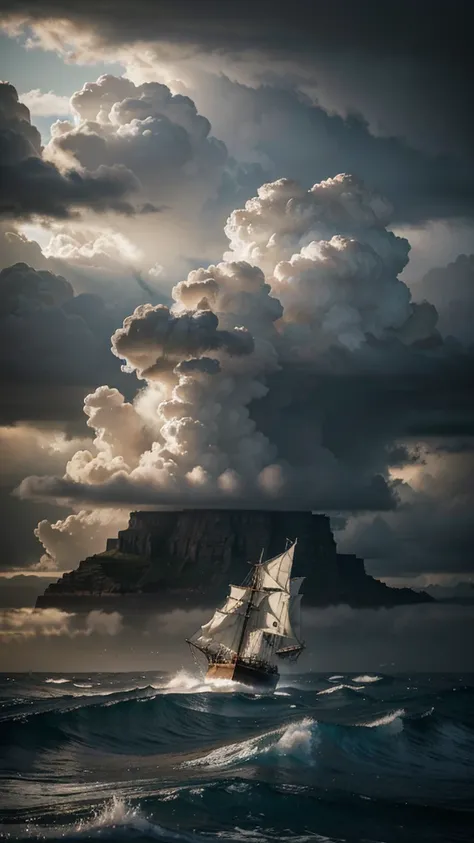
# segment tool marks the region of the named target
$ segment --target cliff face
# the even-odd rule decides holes
[[[328,517],[307,512],[289,512],[246,510],[185,510],[177,511],[131,513],[129,527],[107,543],[107,551],[82,561],[77,570],[65,575],[56,583],[51,584],[37,601],[37,607],[59,606],[76,610],[100,606],[142,608],[169,608],[211,605],[225,596],[229,583],[241,581],[248,573],[248,561],[257,561],[263,547],[266,559],[284,550],[286,539],[298,538],[295,554],[294,574],[307,577],[304,589],[304,601],[307,606],[322,606],[342,602],[355,606],[384,606],[429,600],[429,596],[410,591],[391,589],[366,574],[363,561],[352,556],[338,555]]]

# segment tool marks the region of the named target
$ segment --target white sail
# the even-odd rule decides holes
[[[206,642],[205,648],[209,648],[210,644],[216,644],[233,651],[237,650],[242,630],[244,619],[244,615],[237,613],[223,613],[217,610],[209,622],[201,627],[201,632],[195,643]]]
[[[272,663],[274,659],[275,643],[275,637],[267,635],[262,629],[257,629],[250,632],[247,638],[245,645],[242,650],[241,656],[244,658],[256,658],[269,663]]]
[[[301,604],[302,594],[295,594],[290,597],[290,604],[289,611],[290,623],[294,633],[294,637],[299,641],[301,638]]]
[[[232,585],[230,587],[230,594],[225,603],[219,611],[223,613],[230,613],[241,610],[243,606],[245,611],[245,604],[249,599],[251,592],[251,588]]]
[[[216,610],[213,616],[206,624],[202,625],[200,635],[193,642],[207,649],[215,649],[214,645],[225,647],[233,651],[237,650],[240,639],[245,617],[245,613],[251,593],[251,588],[231,585],[230,594],[222,607]]]
[[[255,626],[261,630],[268,634],[282,637],[293,638],[294,636],[289,617],[289,607],[290,597],[288,593],[281,591],[274,591],[263,595],[258,608],[258,615]]]
[[[301,596],[299,592],[304,577],[290,578],[296,541],[285,552],[265,563],[255,566],[251,584],[242,586],[231,585],[229,594],[225,602],[203,626],[191,642],[206,653],[209,659],[226,660],[223,650],[228,652],[229,656],[261,661],[268,664],[274,664],[280,647],[287,650],[298,649],[301,634],[300,611]],[[292,640],[297,643],[297,647],[288,647]]]
[[[306,578],[304,577],[295,577],[290,579],[290,595],[294,596],[299,594],[302,584]]]
[[[260,574],[261,576],[260,587],[266,589],[279,589],[289,592],[289,588],[290,578],[296,542],[283,553],[262,565]]]

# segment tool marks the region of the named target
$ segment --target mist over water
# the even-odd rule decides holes
[[[303,674],[283,677],[275,694],[261,694],[227,681],[208,684],[198,675],[182,671],[177,674],[16,674],[0,676],[0,739],[4,748],[0,765],[0,836],[4,839],[138,840],[193,841],[220,839],[243,841],[358,841],[385,842],[471,840],[474,734],[474,675]]]

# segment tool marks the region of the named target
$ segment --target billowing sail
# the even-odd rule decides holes
[[[294,551],[296,542],[283,553],[271,560],[265,563],[261,567],[261,578],[260,587],[264,589],[279,589],[289,592],[290,575],[293,563]]]
[[[245,611],[245,603],[249,600],[251,588],[232,585],[230,586],[231,592],[225,603],[219,611],[223,613],[235,612],[243,607]]]
[[[300,643],[301,628],[300,619],[300,608],[301,596],[299,592],[304,577],[290,579],[296,542],[283,553],[265,563],[256,565],[248,584],[240,586],[231,585],[229,595],[221,608],[217,609],[208,623],[204,624],[190,642],[207,654],[209,660],[217,662],[239,659],[263,662],[270,665],[274,664],[276,654],[280,655],[282,651],[302,650],[304,645]]]
[[[290,597],[288,593],[281,591],[274,591],[265,595],[258,608],[258,627],[268,634],[290,638],[294,637],[290,622],[289,613]]]
[[[271,664],[274,658],[275,646],[275,640],[274,636],[268,636],[262,629],[257,629],[250,632],[247,639],[241,654],[242,658],[255,658],[260,659]]]
[[[294,596],[295,595],[299,594],[301,586],[305,579],[305,577],[295,577],[290,579],[290,595]]]
[[[217,610],[211,620],[206,624],[201,627],[201,631],[195,642],[208,649],[211,644],[224,647],[232,651],[236,651],[241,635],[244,616],[238,613],[223,613]]]
[[[301,638],[301,604],[302,594],[295,594],[290,597],[289,615],[290,623],[294,633],[294,637],[299,641]]]

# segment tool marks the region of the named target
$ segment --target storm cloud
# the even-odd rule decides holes
[[[37,511],[37,535],[46,550],[40,565],[62,569],[95,551],[125,522],[128,506],[247,504],[332,510],[343,550],[364,554],[377,576],[470,575],[471,456],[474,431],[471,256],[461,256],[472,229],[474,182],[471,94],[472,56],[468,4],[457,0],[448,16],[440,5],[400,3],[382,11],[376,2],[272,4],[203,2],[198,17],[190,0],[163,3],[135,2],[69,4],[2,1],[6,30],[31,47],[55,52],[73,62],[114,61],[114,73],[98,77],[89,67],[71,88],[69,119],[55,122],[44,146],[11,85],[3,86],[6,164],[19,180],[4,209],[16,218],[12,231],[2,224],[3,302],[0,321],[7,365],[1,404],[11,455],[2,495],[19,486],[23,499],[9,497],[4,511],[10,521],[24,508],[26,524]],[[46,108],[51,83],[29,82],[31,104]],[[42,216],[41,249],[21,222]],[[39,425],[35,434],[17,423],[26,419]],[[24,562],[35,562],[31,535]],[[15,564],[22,555],[9,544]],[[51,58],[37,53],[39,66]]]

